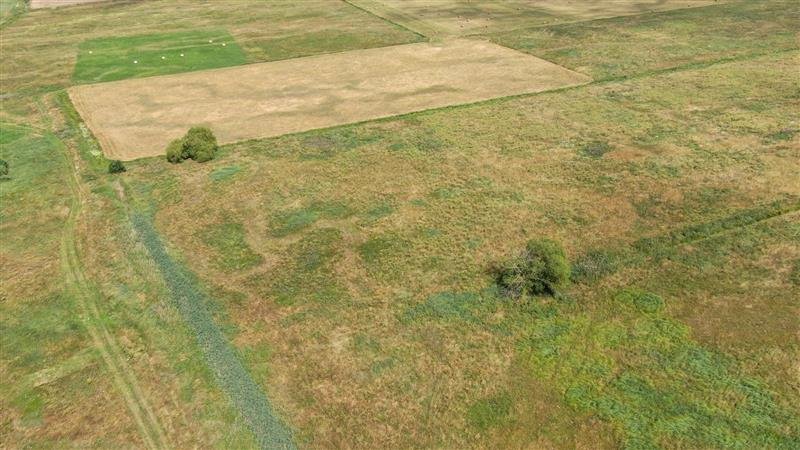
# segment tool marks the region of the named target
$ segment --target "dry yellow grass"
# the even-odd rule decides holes
[[[66,6],[79,5],[91,3],[96,3],[110,0],[31,0],[30,5],[31,9],[59,7]]]
[[[102,145],[107,157],[126,160],[162,154],[167,144],[197,124],[210,125],[222,143],[279,135],[407,113],[426,109],[466,103],[517,94],[543,91],[588,82],[588,77],[540,59],[487,42],[474,40],[454,40],[436,44],[422,43],[311,57],[225,69],[75,87],[70,89],[71,98]]]
[[[600,2],[581,1],[527,0],[509,0],[501,2],[477,2],[466,0],[351,0],[350,2],[379,16],[400,24],[412,30],[427,36],[451,36],[481,33],[566,22],[588,20],[709,5],[720,2],[712,0],[607,0]]]

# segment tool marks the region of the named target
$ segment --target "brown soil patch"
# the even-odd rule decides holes
[[[201,124],[211,126],[222,144],[374,119],[417,111],[581,84],[591,81],[588,77],[541,59],[484,41],[468,40],[452,40],[436,44],[424,43],[363,50],[223,69],[75,87],[69,90],[71,98],[102,145],[108,157],[126,160],[162,154],[168,142],[182,135],[189,127]]]
[[[45,8],[50,8],[66,6],[85,4],[91,3],[106,2],[111,0],[31,0],[30,5],[30,9]]]

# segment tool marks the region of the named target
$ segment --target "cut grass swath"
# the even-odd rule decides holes
[[[240,359],[236,351],[228,342],[207,308],[210,300],[197,285],[192,274],[173,260],[169,255],[149,219],[140,213],[133,213],[130,220],[161,273],[170,292],[173,304],[194,333],[198,344],[219,385],[227,394],[253,433],[260,447],[266,449],[295,449],[291,432],[283,422],[277,417],[273,408],[265,394],[252,378]]]
[[[81,43],[73,78],[76,83],[93,83],[178,73],[183,72],[240,65],[247,62],[245,54],[226,30],[199,30],[199,31],[94,39]]]

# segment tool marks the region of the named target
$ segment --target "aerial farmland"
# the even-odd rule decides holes
[[[787,0],[0,0],[0,448],[445,449],[800,449],[800,2]]]

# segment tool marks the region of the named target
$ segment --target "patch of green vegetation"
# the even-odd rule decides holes
[[[0,26],[5,26],[24,13],[27,8],[27,0],[0,0]]]
[[[485,431],[491,428],[502,424],[508,420],[513,402],[511,396],[506,392],[502,392],[493,396],[474,402],[469,408],[467,412],[467,421],[474,427],[481,431]]]
[[[579,153],[585,156],[593,158],[600,158],[607,153],[613,150],[613,147],[605,141],[595,141],[582,145],[579,149]]]
[[[332,201],[333,202],[313,202],[307,207],[280,212],[273,216],[271,227],[273,236],[281,237],[296,233],[310,226],[320,219],[328,219],[333,220],[346,218],[352,215],[354,211],[344,203]]]
[[[74,83],[94,83],[177,73],[246,64],[247,60],[244,53],[227,31],[219,29],[172,33],[92,39],[84,42],[79,46],[78,58],[73,76]]]
[[[203,232],[203,239],[205,243],[214,249],[218,257],[214,261],[217,267],[221,270],[227,272],[235,272],[250,269],[259,265],[263,262],[263,257],[259,254],[253,251],[247,243],[245,232],[243,225],[239,223],[235,223],[226,221],[212,226]]]
[[[193,274],[176,262],[167,252],[157,232],[153,227],[150,219],[139,213],[134,213],[131,218],[133,226],[162,276],[170,294],[171,303],[178,311],[195,336],[197,342],[220,388],[226,392],[242,418],[247,423],[260,447],[279,448],[294,448],[293,440],[291,432],[276,414],[270,402],[259,385],[253,380],[236,349],[230,344],[207,307],[214,302],[203,292]]]
[[[336,265],[342,255],[342,236],[339,230],[331,228],[322,228],[308,233],[286,250],[286,259],[268,274],[258,277],[270,277],[268,283],[269,289],[267,293],[272,295],[278,304],[287,305],[309,302],[322,303],[334,303],[346,297],[346,291],[341,285],[334,273]],[[250,281],[257,284],[264,284],[264,280],[257,279]]]
[[[474,313],[474,309],[478,306],[481,301],[481,296],[475,293],[467,292],[462,293],[452,292],[442,292],[431,296],[421,303],[410,307],[405,310],[401,316],[403,321],[408,322],[416,322],[424,320],[458,320],[468,322],[479,322],[478,317]]]
[[[785,128],[769,134],[767,136],[768,140],[777,141],[787,141],[792,139],[800,130],[796,129],[789,128]]]
[[[800,7],[794,2],[732,2],[711,7],[680,9],[649,14],[636,15],[511,31],[494,35],[493,39],[499,43],[586,73],[596,79],[611,79],[630,76],[673,67],[729,58],[796,49],[796,25]]]
[[[214,181],[217,182],[225,181],[230,179],[240,172],[243,169],[239,166],[232,166],[218,167],[209,174],[209,178]]]
[[[687,328],[662,313],[663,301],[657,295],[636,291],[625,291],[607,300],[603,309],[592,313],[563,311],[550,317],[535,319],[523,347],[527,351],[530,370],[537,376],[554,382],[563,393],[565,402],[577,411],[595,414],[613,425],[626,448],[654,448],[670,443],[688,447],[741,448],[790,448],[800,443],[800,418],[778,405],[772,393],[757,381],[740,374],[728,358],[703,348],[693,341]]]
[[[380,260],[401,247],[404,241],[395,235],[381,235],[369,239],[363,243],[358,247],[358,251],[362,259],[367,265],[378,264]]]
[[[298,154],[301,159],[307,160],[328,159],[339,153],[348,151],[380,141],[383,137],[381,133],[350,126],[345,126],[304,134],[298,143],[300,148]],[[288,150],[284,148],[279,151],[284,152]]]
[[[59,213],[67,204],[64,174],[66,166],[61,142],[52,133],[0,122],[0,135],[7,135],[0,147],[0,160],[8,162],[9,174],[0,179],[0,233],[3,237],[2,242],[9,254],[17,254],[25,250],[57,245],[59,233],[63,223]]]
[[[368,209],[363,215],[363,216],[367,222],[373,222],[390,215],[395,211],[393,204],[388,202],[379,202]]]
[[[616,271],[620,263],[619,256],[611,251],[601,250],[590,250],[576,259],[572,264],[572,267],[570,279],[575,282],[584,283],[590,283],[595,282],[608,275]]]
[[[789,277],[792,284],[796,286],[800,286],[800,257],[794,261]]]

